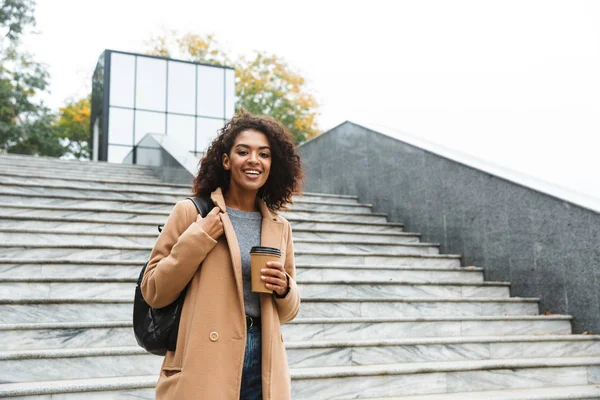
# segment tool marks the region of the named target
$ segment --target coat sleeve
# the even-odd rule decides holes
[[[150,258],[143,277],[141,287],[141,292],[148,305],[154,308],[161,308],[173,303],[192,278],[206,256],[213,248],[217,242],[204,231],[195,221],[197,214],[191,215],[192,211],[188,205],[189,200],[177,202],[171,213],[151,252]]]
[[[284,268],[289,280],[290,289],[288,293],[284,298],[279,298],[273,295],[279,316],[280,323],[291,321],[297,316],[300,308],[300,295],[298,287],[295,280],[295,266],[293,242],[291,226],[288,221],[287,225],[288,229],[287,235],[286,254]]]

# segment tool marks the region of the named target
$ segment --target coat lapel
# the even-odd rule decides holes
[[[261,328],[262,340],[262,377],[263,397],[268,400],[273,398],[272,390],[273,376],[272,368],[273,360],[273,341],[279,339],[274,337],[274,331],[275,309],[273,296],[269,294],[261,293],[260,297],[262,324]],[[268,209],[264,201],[259,200],[259,207],[263,217],[261,227],[261,246],[281,249],[283,242],[283,234],[284,224],[275,213]]]
[[[226,206],[221,188],[217,188],[211,195],[211,199],[216,206],[220,208],[221,212],[221,220],[224,232],[228,245],[228,249],[230,254],[238,295],[240,309],[245,316],[244,306],[243,285],[241,257],[239,245],[232,223],[226,211]]]
[[[283,241],[283,224],[279,219],[276,213],[272,212],[260,198],[258,201],[260,210],[263,217],[261,227],[261,246],[266,247],[272,247],[280,249]]]
[[[233,269],[241,310],[245,315],[244,305],[242,266],[241,257],[239,245],[232,223],[226,211],[226,206],[221,188],[217,188],[211,195],[212,202],[221,209],[221,219],[225,236],[227,241]],[[258,205],[262,216],[261,231],[261,246],[268,247],[272,247],[280,249],[283,242],[283,232],[284,224],[279,219],[278,215],[270,210],[262,200],[258,199]],[[264,300],[270,296],[261,296],[261,304]]]

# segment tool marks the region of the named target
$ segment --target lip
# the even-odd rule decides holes
[[[254,175],[248,174],[244,171],[242,171],[243,174],[247,179],[254,180],[258,179],[262,173],[262,171],[256,170],[254,170],[259,172],[259,174],[258,175]]]

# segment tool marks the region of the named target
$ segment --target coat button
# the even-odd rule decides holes
[[[211,341],[215,342],[219,339],[219,335],[218,333],[213,331],[213,332],[210,333],[209,337]]]

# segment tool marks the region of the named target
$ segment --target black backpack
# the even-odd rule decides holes
[[[148,305],[142,295],[140,286],[148,263],[147,261],[139,275],[135,291],[133,311],[133,327],[136,340],[139,345],[152,354],[164,356],[168,350],[172,351],[175,350],[182,307],[187,289],[187,285],[175,301],[167,306],[159,309],[154,309]],[[207,197],[190,197],[189,200],[193,201],[199,213],[202,217],[206,216],[214,206],[213,202]],[[162,232],[162,225],[159,225],[158,230]]]

